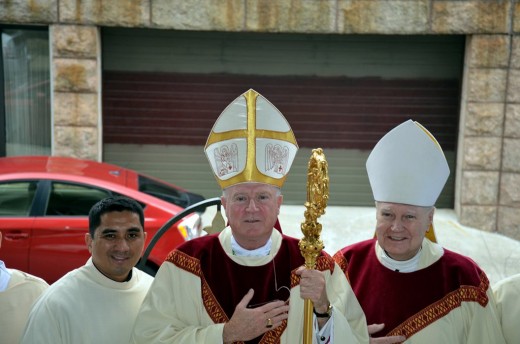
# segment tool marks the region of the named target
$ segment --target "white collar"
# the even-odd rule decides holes
[[[379,252],[378,256],[381,263],[383,265],[389,269],[397,272],[406,273],[413,272],[418,270],[419,262],[422,252],[422,246],[419,250],[415,256],[408,260],[404,261],[398,261],[388,256],[386,252],[379,246],[379,243],[377,243],[377,247]]]
[[[6,267],[3,261],[0,260],[0,292],[2,292],[6,290],[11,278],[11,274]]]
[[[252,250],[248,250],[240,246],[235,239],[233,235],[231,235],[231,245],[233,254],[237,256],[256,257],[261,257],[269,255],[269,254],[271,250],[272,243],[272,239],[270,237],[269,239],[265,245],[259,248]]]

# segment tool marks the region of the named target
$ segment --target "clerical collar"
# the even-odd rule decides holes
[[[420,257],[422,253],[422,246],[416,255],[410,259],[405,261],[399,261],[395,260],[388,255],[385,250],[381,249],[381,255],[380,262],[386,267],[394,271],[403,273],[407,273],[416,271],[418,266]]]
[[[237,256],[254,257],[260,257],[267,256],[270,252],[272,244],[272,240],[270,237],[269,239],[265,245],[259,248],[252,250],[248,250],[242,247],[236,242],[235,238],[231,235],[231,246],[233,254],[233,255]]]
[[[4,291],[6,290],[11,278],[11,274],[7,269],[5,266],[4,262],[0,260],[0,292]]]

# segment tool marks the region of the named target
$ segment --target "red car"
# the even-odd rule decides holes
[[[122,195],[135,199],[143,206],[145,218],[145,230],[148,234],[145,248],[154,235],[167,221],[190,205],[205,200],[202,196],[188,192],[180,188],[151,177],[140,174],[132,170],[109,164],[71,158],[42,156],[0,158],[0,229],[3,235],[0,257],[8,267],[22,270],[45,279],[48,283],[52,283],[69,271],[84,264],[90,255],[85,244],[85,235],[88,231],[88,213],[93,204],[109,195]],[[199,214],[192,213],[171,227],[159,240],[148,257],[146,271],[153,275],[169,252],[182,242],[201,235],[201,219]]]

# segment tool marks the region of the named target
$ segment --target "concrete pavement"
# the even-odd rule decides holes
[[[520,242],[499,234],[487,232],[461,225],[458,221],[454,211],[447,209],[437,209],[434,218],[434,224],[438,242],[446,248],[469,257],[476,261],[487,274],[492,285],[501,279],[514,274],[520,273]],[[325,249],[328,253],[333,254],[344,246],[373,237],[375,225],[375,207],[348,207],[330,206],[326,208],[326,213],[317,220],[323,225],[321,237],[325,245]],[[284,233],[298,238],[303,236],[300,225],[304,218],[305,206],[282,205],[279,218]],[[209,225],[217,207],[209,207],[203,217],[203,225]]]

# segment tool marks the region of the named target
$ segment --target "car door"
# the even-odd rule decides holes
[[[29,271],[29,252],[31,235],[34,219],[31,215],[32,205],[36,194],[37,184],[37,180],[15,180],[0,182],[0,228],[3,238],[0,251],[0,259],[3,260],[8,268],[19,269],[23,271]]]
[[[85,235],[88,231],[88,214],[92,206],[100,200],[111,195],[110,191],[83,184],[61,181],[47,181],[48,197],[45,208],[41,216],[36,217],[34,222],[29,257],[29,270],[36,275],[40,276],[48,282],[52,283],[68,272],[85,264],[90,256],[85,241]]]

